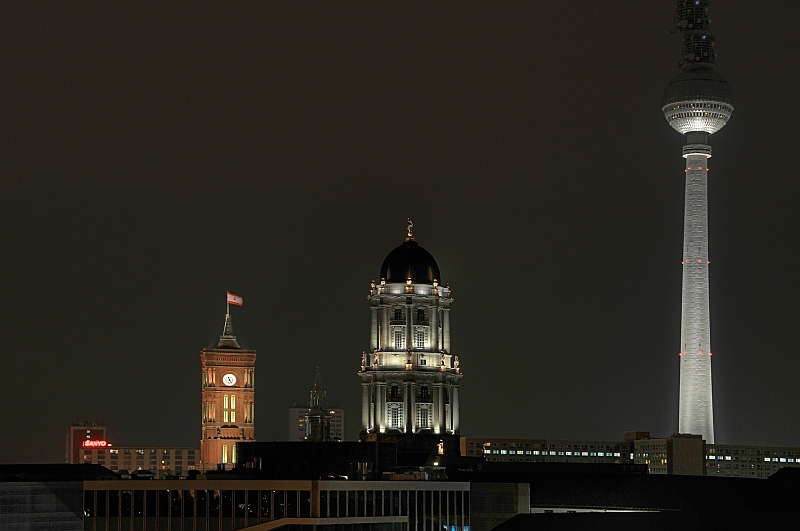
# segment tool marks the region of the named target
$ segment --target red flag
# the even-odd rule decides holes
[[[230,292],[227,292],[227,304],[229,304],[238,306],[242,306],[243,304],[243,298]]]

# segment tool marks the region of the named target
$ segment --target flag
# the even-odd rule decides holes
[[[243,304],[243,298],[230,292],[227,292],[227,304],[230,304],[238,306],[242,306]]]

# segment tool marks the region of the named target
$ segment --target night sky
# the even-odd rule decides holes
[[[662,92],[677,70],[682,38],[671,34],[674,1],[389,3],[357,2],[225,2],[181,4],[5,3],[0,9],[0,185],[0,360],[2,364],[0,462],[61,462],[69,422],[104,419],[114,445],[200,445],[200,349],[216,344],[223,327],[226,289],[244,297],[244,307],[231,310],[240,343],[256,350],[256,437],[262,441],[287,437],[287,407],[306,400],[318,365],[332,406],[345,408],[346,437],[354,440],[360,428],[360,359],[369,337],[368,289],[386,255],[403,241],[406,217],[414,219],[416,241],[432,253],[455,294],[452,309],[453,352],[461,358],[461,435],[621,440],[623,430],[646,430],[663,437],[677,430],[684,175],[683,140],[661,115]],[[712,345],[717,443],[800,445],[798,345],[800,341],[800,184],[798,165],[800,1],[713,1],[711,13],[721,72],[733,86],[735,111],[729,124],[712,138],[709,183]]]

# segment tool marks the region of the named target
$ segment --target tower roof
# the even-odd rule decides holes
[[[380,278],[388,282],[405,282],[410,279],[414,283],[431,283],[441,280],[439,268],[432,255],[414,240],[412,231],[413,225],[409,219],[408,233],[405,241],[389,253],[384,260],[380,272]]]
[[[241,349],[233,330],[232,319],[230,315],[226,313],[224,329],[219,341],[217,348]]]

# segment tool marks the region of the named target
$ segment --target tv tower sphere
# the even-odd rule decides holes
[[[712,134],[720,130],[730,118],[733,110],[731,89],[724,77],[716,71],[716,58],[714,38],[709,29],[710,23],[708,16],[708,0],[678,0],[675,21],[675,32],[681,32],[684,38],[681,71],[669,83],[664,94],[662,110],[670,126],[682,134],[693,132],[701,132]]]

